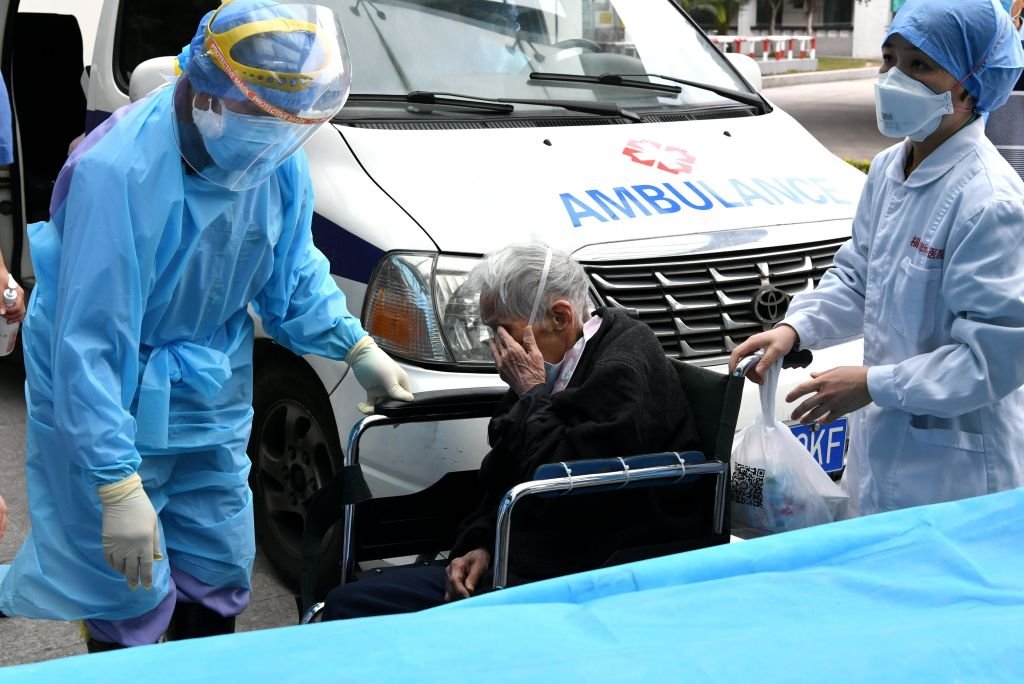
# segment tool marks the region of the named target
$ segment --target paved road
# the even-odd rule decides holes
[[[795,118],[837,156],[862,160],[870,160],[880,151],[892,145],[895,141],[882,135],[878,132],[875,120],[873,79],[860,79],[848,81],[831,82],[770,88],[763,91],[768,99]]]
[[[854,81],[771,88],[765,92],[772,101],[796,118],[838,156],[868,160],[891,143],[878,133],[874,121],[872,79]],[[10,508],[10,518],[6,537],[0,544],[0,563],[9,563],[29,529],[24,481],[23,456],[25,411],[23,392],[24,375],[20,360],[0,359],[0,495],[4,496]],[[2,619],[0,623],[0,666],[42,660],[81,653],[85,650],[76,625],[54,622]],[[247,630],[295,624],[295,613],[292,597],[263,558],[258,556],[254,578],[253,603],[239,621],[239,630]]]

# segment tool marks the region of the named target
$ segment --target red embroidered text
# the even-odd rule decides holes
[[[918,236],[914,236],[909,244],[921,253],[926,254],[928,259],[944,259],[944,249],[936,248],[929,245]]]

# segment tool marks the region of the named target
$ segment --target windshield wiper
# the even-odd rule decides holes
[[[604,116],[616,116],[636,122],[641,121],[641,117],[634,112],[621,108],[618,104],[611,102],[586,102],[571,100],[556,100],[505,98],[491,98],[446,92],[413,91],[404,95],[382,94],[356,94],[349,97],[349,101],[370,101],[399,102],[417,105],[457,107],[502,113],[510,113],[515,110],[514,104],[533,105],[560,108],[565,110]]]
[[[615,86],[659,89],[656,84],[638,79],[653,77],[705,90],[734,101],[756,107],[763,113],[769,113],[770,106],[759,96],[714,85],[660,74],[644,73],[618,74],[606,73],[597,76],[546,72],[531,72],[530,80],[587,83]],[[682,92],[676,86],[666,92]],[[671,86],[663,86],[664,90]]]
[[[530,80],[566,82],[575,82],[589,84],[597,84],[659,91],[674,94],[682,93],[682,88],[673,85],[661,84],[629,77],[630,75],[603,74],[598,76],[548,72],[531,72]],[[645,77],[649,74],[631,74],[635,76]]]
[[[347,101],[364,102],[392,102],[404,104],[417,104],[454,107],[507,114],[513,112],[515,108],[512,104],[502,103],[482,98],[470,98],[462,96],[449,97],[445,94],[420,91],[413,91],[405,95],[395,94],[351,94]]]

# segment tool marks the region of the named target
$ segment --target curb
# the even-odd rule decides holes
[[[762,89],[775,87],[848,80],[874,78],[878,75],[878,66],[858,68],[774,75],[762,77]]]

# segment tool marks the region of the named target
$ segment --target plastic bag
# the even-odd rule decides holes
[[[775,419],[774,410],[781,360],[764,376],[765,381],[760,390],[762,412],[751,424],[737,435],[732,451],[731,474],[731,488],[733,525],[771,532],[779,532],[803,528],[844,518],[849,497],[825,472],[783,423]]]

